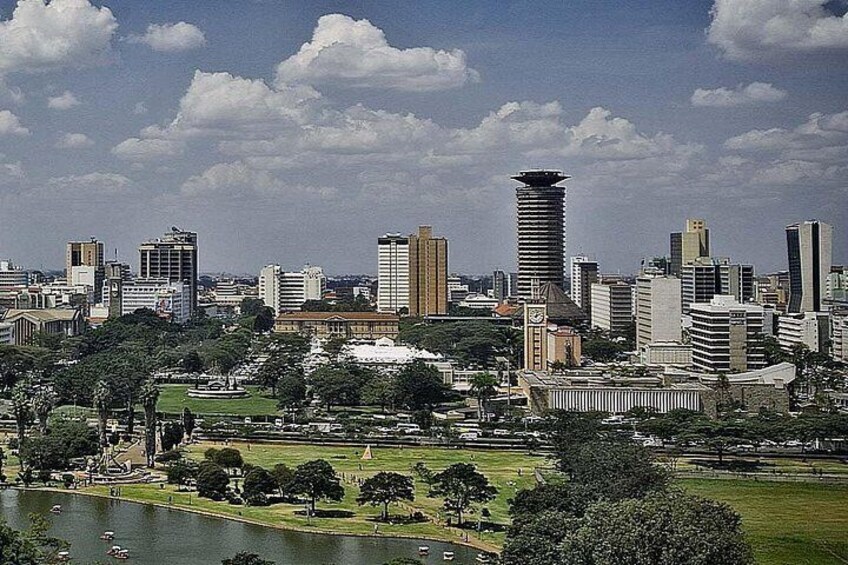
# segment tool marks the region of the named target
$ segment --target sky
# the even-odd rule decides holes
[[[754,264],[759,273],[786,268],[785,225],[814,217],[834,226],[834,263],[848,263],[848,4],[843,0],[588,1],[490,2],[381,2],[173,1],[0,0],[0,257],[30,268],[61,269],[66,241],[96,237],[106,243],[107,255],[137,266],[137,245],[176,226],[199,232],[200,271],[257,273],[264,264],[278,263],[291,270],[311,262],[331,274],[376,272],[376,238],[387,232],[412,233],[423,223],[449,239],[451,272],[476,273],[515,268],[515,173],[526,168],[558,168],[567,174],[567,255],[587,254],[599,261],[601,272],[635,273],[642,257],[668,254],[668,232],[680,231],[687,216],[707,219],[715,255]]]

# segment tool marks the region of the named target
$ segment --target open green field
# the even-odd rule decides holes
[[[372,535],[379,508],[357,506],[357,480],[383,470],[411,474],[411,466],[422,460],[435,473],[456,462],[472,462],[500,490],[497,498],[487,505],[493,524],[506,525],[508,521],[508,500],[520,489],[534,486],[533,468],[549,464],[544,457],[517,451],[496,451],[438,448],[374,448],[372,460],[362,461],[363,447],[292,444],[251,444],[233,441],[230,446],[239,449],[247,462],[269,468],[278,463],[294,466],[312,459],[325,458],[344,476],[345,498],[341,503],[319,503],[318,508],[325,513],[308,521],[298,505],[278,504],[268,507],[246,507],[200,499],[194,493],[178,492],[172,485],[134,485],[122,487],[122,496],[136,501],[174,505],[281,527],[349,534]],[[758,563],[769,565],[821,565],[848,562],[848,485],[723,479],[717,480],[685,479],[677,482],[689,492],[730,504],[743,517],[743,526],[754,549]],[[502,530],[482,534],[445,527],[440,500],[428,498],[426,484],[416,481],[416,500],[408,505],[390,508],[395,515],[407,515],[416,508],[429,516],[441,518],[440,523],[398,524],[379,524],[379,535],[419,538],[433,538],[455,541],[467,534],[472,542],[480,541],[489,546],[500,546],[505,538]],[[199,460],[207,448],[224,446],[207,442],[190,446],[188,456]],[[106,495],[107,487],[96,487],[93,492]],[[476,522],[479,512],[468,516],[469,521]]]
[[[189,398],[186,394],[191,385],[162,385],[157,407],[159,411],[170,413],[181,413],[186,406],[195,414],[225,414],[239,416],[250,416],[267,415],[272,416],[278,413],[276,400],[260,394],[256,386],[249,386],[245,387],[250,394],[247,398],[225,400]]]
[[[769,565],[822,565],[848,562],[848,485],[783,482],[722,480],[684,480],[680,482],[688,492],[728,503],[743,517],[743,526],[754,549],[758,563]]]

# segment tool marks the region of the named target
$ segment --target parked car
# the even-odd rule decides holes
[[[479,434],[476,432],[465,432],[461,434],[460,434],[458,439],[462,441],[474,441],[479,439]]]

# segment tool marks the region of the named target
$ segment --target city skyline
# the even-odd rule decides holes
[[[140,7],[119,1],[90,6],[85,2],[4,2],[0,5],[0,115],[0,256],[31,268],[61,269],[64,241],[95,237],[106,243],[106,256],[132,263],[137,244],[175,224],[197,232],[202,243],[200,271],[258,272],[264,264],[322,264],[329,273],[377,272],[373,238],[431,223],[451,240],[451,271],[475,273],[515,269],[514,171],[537,167],[560,169],[567,173],[567,257],[585,253],[599,261],[601,272],[637,272],[639,258],[667,253],[668,237],[689,216],[707,219],[713,252],[767,272],[786,269],[785,226],[814,217],[835,227],[833,263],[848,263],[844,174],[848,140],[844,33],[826,31],[846,20],[838,5],[823,2],[738,12],[738,1],[651,4],[647,7],[593,3],[590,17],[585,3],[492,6],[483,3],[447,4],[426,13],[392,4],[284,6],[259,3],[242,6],[236,22],[224,5],[182,6],[152,2]],[[65,41],[63,49],[29,50],[17,30]],[[771,37],[759,31],[769,22],[795,22],[792,37]],[[75,9],[58,18],[55,10],[72,3]]]

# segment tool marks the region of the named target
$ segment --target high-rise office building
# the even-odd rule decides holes
[[[832,226],[816,220],[812,220],[787,226],[786,230],[789,272],[789,281],[790,291],[788,312],[796,313],[822,310],[822,301],[825,296],[827,278],[831,270],[832,258]]]
[[[644,275],[637,278],[636,299],[635,311],[637,335],[637,344],[639,348],[649,343],[675,341],[680,341],[682,336],[681,321],[681,291],[680,280],[674,277]]]
[[[267,265],[260,272],[258,288],[258,296],[264,304],[274,310],[275,315],[279,315],[284,312],[299,311],[305,302],[311,300],[321,300],[326,286],[326,278],[321,267],[307,265],[300,272],[286,272],[278,265]]]
[[[762,306],[751,304],[740,304],[731,296],[716,295],[708,304],[693,304],[690,311],[692,322],[690,333],[692,349],[692,362],[695,367],[710,372],[743,372],[763,368],[766,364],[761,338],[764,331],[764,312]]]
[[[410,270],[409,265],[410,250],[409,239],[398,234],[386,234],[378,239],[378,279],[377,300],[378,312],[398,312],[409,309],[410,282],[409,277]]]
[[[4,261],[0,261],[0,288],[24,287],[28,285],[29,280],[28,273],[19,267],[15,266],[11,261]]]
[[[598,281],[598,263],[583,255],[578,255],[570,259],[570,275],[571,279],[570,296],[573,302],[576,304],[591,318],[591,286]]]
[[[93,237],[88,241],[71,241],[66,244],[66,277],[68,284],[89,286],[93,287],[95,301],[99,303],[102,299],[102,287],[105,274],[104,244]]]
[[[432,237],[432,226],[419,226],[418,233],[408,237],[409,267],[409,316],[422,316],[442,314],[447,314],[448,308],[448,292],[447,288],[448,268],[448,240],[443,237]]]
[[[186,231],[173,227],[170,232],[165,233],[162,238],[143,242],[139,247],[140,262],[139,277],[145,279],[166,279],[171,282],[181,281],[190,287],[190,310],[192,314],[196,311],[198,296],[198,248],[197,233]]]
[[[779,315],[777,327],[777,338],[782,350],[787,353],[791,353],[799,346],[804,346],[811,352],[827,353],[831,339],[831,330],[830,317],[827,312],[806,312],[794,314]]]
[[[703,219],[690,219],[686,219],[685,231],[672,233],[670,237],[670,274],[680,277],[682,266],[690,263],[699,258],[710,258],[710,233]]]
[[[738,302],[747,302],[754,299],[754,269],[752,265],[731,264],[727,259],[716,260],[699,258],[691,263],[682,266],[680,277],[681,281],[683,314],[688,314],[691,305],[695,303],[707,303],[716,295],[732,295]]]
[[[591,284],[591,323],[593,327],[604,329],[617,336],[624,335],[630,329],[633,318],[632,299],[632,287],[624,281],[616,280],[614,281],[604,281]]]
[[[560,171],[546,170],[521,171],[512,179],[522,182],[523,186],[516,188],[517,208],[517,241],[518,277],[517,294],[520,299],[529,299],[531,292],[531,280],[536,279],[539,285],[551,283],[563,288],[564,280],[565,221],[564,216],[565,188],[556,184],[569,178]]]

